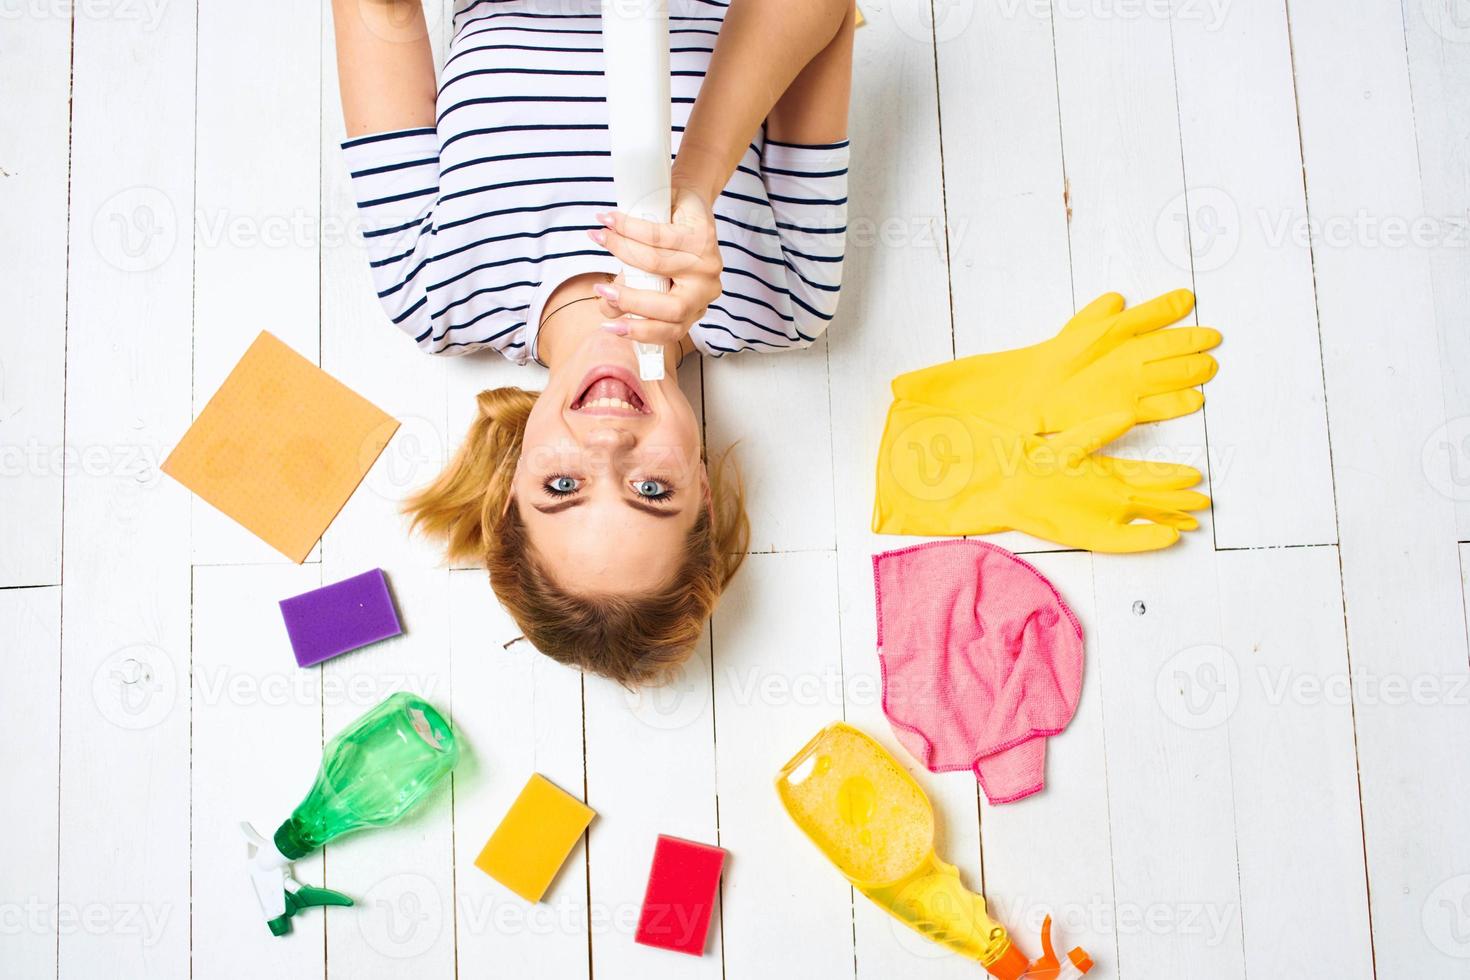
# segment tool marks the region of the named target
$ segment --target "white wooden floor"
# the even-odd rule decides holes
[[[1226,334],[1205,412],[1136,434],[1128,448],[1205,465],[1216,507],[1199,532],[1164,554],[1098,558],[1008,536],[1055,580],[1086,623],[1089,661],[1079,715],[1052,748],[1045,795],[991,810],[966,776],[919,774],[940,813],[943,849],[1034,954],[1042,914],[1098,960],[1097,976],[1137,978],[1446,978],[1470,975],[1470,722],[1464,577],[1470,558],[1470,11],[1462,0],[957,0],[871,2],[858,39],[850,256],[842,308],[825,341],[809,352],[687,367],[714,448],[742,439],[755,546],[681,686],[640,700],[528,652],[476,570],[445,570],[395,513],[404,490],[427,479],[466,426],[476,389],[536,376],[490,359],[423,358],[383,320],[370,290],[337,146],[341,128],[326,13],[298,0],[198,4],[185,0],[15,0],[0,7],[0,596],[5,742],[0,821],[0,976],[22,978],[499,977],[960,978],[980,970],[909,937],[849,889],[782,814],[770,782],[778,766],[822,724],[842,716],[893,744],[879,707],[869,555],[902,542],[867,532],[873,459],[891,375],[946,358],[1038,340],[1105,288],[1137,301],[1181,284],[1198,292],[1198,318]],[[404,422],[398,436],[307,563],[293,567],[159,473],[159,463],[256,332],[267,327]],[[448,792],[405,826],[345,841],[300,867],[302,878],[359,896],[359,909],[306,914],[286,941],[267,936],[241,869],[238,819],[273,828],[309,785],[323,738],[397,687],[415,687],[450,709],[471,750]],[[471,866],[472,859],[532,769],[585,796],[600,814],[543,905],[530,910]],[[637,947],[630,938],[656,833],[721,843],[731,853],[711,952],[700,960]],[[310,672],[293,667],[274,600],[378,565],[389,571],[408,635]]]

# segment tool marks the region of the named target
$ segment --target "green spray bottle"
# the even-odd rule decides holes
[[[390,825],[408,813],[457,763],[460,751],[448,722],[431,704],[407,692],[394,693],[330,741],[325,748],[321,766],[311,791],[268,841],[246,822],[240,826],[247,840],[247,860],[258,900],[273,936],[289,933],[291,916],[308,907],[353,905],[351,898],[331,890],[302,886],[293,876],[290,863],[341,835],[360,828]]]

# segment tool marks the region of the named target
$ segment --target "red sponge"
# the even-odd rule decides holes
[[[726,851],[720,848],[660,834],[657,841],[635,940],[640,944],[678,951],[698,956],[703,954]]]

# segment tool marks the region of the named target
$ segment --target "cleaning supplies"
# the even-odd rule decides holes
[[[302,887],[291,874],[290,863],[343,834],[366,827],[383,826],[397,822],[428,794],[457,763],[460,750],[450,725],[431,704],[404,691],[390,696],[335,737],[324,749],[322,763],[311,791],[267,841],[248,823],[240,825],[247,840],[247,861],[257,897],[272,935],[280,936],[290,931],[290,918],[303,908],[326,905],[352,905],[351,899],[332,891]]]
[[[900,399],[891,405],[879,452],[873,529],[876,533],[933,536],[984,534],[1012,528],[1068,546],[1103,552],[1138,552],[1167,547],[1199,523],[1188,512],[1209,507],[1209,497],[1186,489],[1201,481],[1200,471],[1180,464],[1104,457],[1095,451],[1131,427],[1131,416],[1122,412],[1083,423],[1049,438],[1024,434],[978,416]]]
[[[726,854],[721,848],[666,835],[658,835],[635,938],[636,943],[699,956],[703,955]]]
[[[162,470],[297,564],[301,563],[366,475],[400,424],[267,331],[260,333],[163,463]]]
[[[401,634],[402,630],[382,569],[375,569],[356,576],[282,600],[279,604],[293,652],[299,666],[305,667],[378,641]]]
[[[1051,936],[1052,918],[1048,915],[1044,918],[1041,930],[1041,939],[1044,955],[1032,964],[1025,976],[1025,980],[1077,980],[1090,971],[1094,964],[1091,958],[1083,948],[1075,947],[1068,952],[1066,961],[1062,961],[1057,955],[1053,946]]]
[[[620,211],[650,222],[669,223],[671,214],[671,120],[668,0],[602,0],[602,27],[607,87],[608,124],[614,187]],[[660,344],[635,343],[641,380],[661,380],[664,376],[664,351]],[[623,280],[630,288],[666,292],[671,288],[669,278],[624,265]]]
[[[935,823],[933,808],[921,788],[886,750],[861,731],[839,722],[824,728],[783,767],[776,781],[777,792],[792,819],[859,891],[906,925],[963,956],[979,961],[990,974],[1003,980],[1017,980],[1026,973],[1030,963],[1009,938],[1006,929],[987,914],[984,897],[966,890],[955,867],[942,861],[934,851]]]
[[[1203,395],[1195,388],[1213,378],[1219,365],[1205,352],[1222,342],[1218,331],[1201,327],[1162,328],[1188,314],[1193,307],[1193,294],[1181,288],[1126,310],[1121,295],[1106,293],[1079,311],[1056,336],[1031,347],[971,356],[900,375],[891,384],[895,398],[976,414],[1029,435],[1058,432],[1102,416],[1125,412],[1133,423],[1160,421],[1191,413],[1203,405]]]
[[[1100,297],[1077,314],[1057,337],[1032,347],[971,357],[898,376],[880,450],[873,527],[878,534],[965,535],[1015,529],[1070,546],[1113,552],[1146,551],[1169,546],[1199,522],[1187,512],[1209,507],[1209,498],[1186,490],[1203,479],[1196,469],[1176,464],[1102,456],[1095,451],[1137,423],[1175,417],[1197,409],[1204,399],[1194,387],[1212,378],[1217,364],[1205,351],[1219,343],[1221,335],[1208,328],[1160,329],[1192,309],[1192,295],[1181,289],[1126,311],[1116,293]]]
[[[474,862],[475,866],[530,903],[539,902],[580,837],[595,815],[595,811],[539,774],[533,774]]]
[[[882,553],[873,558],[884,710],[900,742],[931,772],[972,770],[992,806],[1015,801],[1039,791],[1044,783],[1046,738],[1063,731],[1077,707],[1082,681],[1084,646],[1080,623],[1052,584],[1033,567],[1002,548],[976,541],[948,540]]]

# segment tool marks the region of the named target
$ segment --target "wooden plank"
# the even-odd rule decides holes
[[[8,216],[11,232],[0,238],[0,267],[7,270],[11,328],[0,333],[0,495],[0,506],[10,518],[0,524],[0,587],[57,584],[61,573],[62,480],[69,461],[62,453],[66,332],[67,194],[69,159],[71,24],[66,16],[27,16],[25,28],[8,31],[5,56],[0,62],[0,88],[10,95],[0,107],[0,210]],[[105,446],[95,447],[69,465],[107,468],[116,462]]]
[[[271,0],[261,6],[209,5],[201,7],[199,21],[195,200],[193,204],[197,330],[194,346],[194,410],[196,417],[261,329],[269,330],[312,362],[318,361],[319,244],[323,233],[342,237],[347,226],[321,223],[318,210],[321,105],[312,96],[321,73],[322,15],[313,5]],[[193,561],[197,564],[243,562],[288,562],[282,555],[204,501],[193,500]]]
[[[591,971],[615,975],[632,972],[651,977],[691,975],[689,960],[633,942],[656,837],[660,833],[718,844],[714,730],[711,712],[710,648],[708,635],[669,685],[629,692],[601,677],[585,677],[585,724],[588,800],[600,813],[590,838],[588,892],[591,903]],[[691,359],[680,368],[679,381],[704,429],[705,408],[703,364]],[[694,971],[700,975],[720,976],[723,962],[720,919],[716,913],[703,957]],[[648,758],[658,758],[659,766],[648,766]]]
[[[57,813],[59,805],[58,713],[60,676],[60,590],[55,587],[0,590],[0,633],[11,671],[0,691],[0,711],[12,721],[15,743],[7,749],[11,791],[0,805],[0,831],[7,840],[26,843],[10,850],[0,891],[0,908],[5,909],[4,929],[7,971],[24,976],[55,976],[57,960],[56,939],[62,920],[58,902]]]
[[[721,841],[717,823],[715,730],[711,713],[710,651],[707,637],[668,686],[627,691],[612,681],[589,674],[584,677],[587,802],[600,812],[589,836],[589,884],[593,976],[686,977],[718,977],[722,975],[721,942],[717,918],[704,957],[697,959],[633,943],[657,834],[664,833],[715,845]]]
[[[851,891],[845,880],[786,815],[772,784],[778,769],[824,726],[840,717],[842,708],[841,661],[837,639],[835,557],[829,552],[750,556],[717,612],[712,626],[715,662],[714,692],[719,782],[719,843],[731,853],[725,868],[721,914],[725,936],[726,976],[846,977],[854,973]],[[800,616],[780,617],[777,610],[795,610],[791,597],[800,596]]]
[[[1405,678],[1421,687],[1407,700],[1355,692],[1355,713],[1376,965],[1379,976],[1433,975],[1448,970],[1445,952],[1425,931],[1429,908],[1447,874],[1470,869],[1470,839],[1441,832],[1470,807],[1470,787],[1443,775],[1460,767],[1470,746],[1470,719],[1453,694],[1466,675],[1467,648],[1458,577],[1454,501],[1440,492],[1451,459],[1425,460],[1426,432],[1442,423],[1445,405],[1428,257],[1421,248],[1386,246],[1383,236],[1423,211],[1401,10],[1372,3],[1332,4],[1292,3],[1291,22],[1309,209],[1316,223],[1339,231],[1332,245],[1314,250],[1338,511],[1349,650],[1354,678]]]
[[[366,254],[358,235],[323,241],[321,283],[322,368],[394,416],[412,423],[401,428],[322,540],[322,580],[329,583],[377,566],[386,570],[406,634],[325,665],[324,674],[354,696],[326,704],[324,730],[329,737],[397,688],[414,690],[446,711],[451,704],[448,575],[441,554],[427,542],[409,538],[399,506],[409,489],[398,466],[405,439],[421,431],[444,432],[445,374],[442,360],[421,355],[387,322],[370,284]],[[419,972],[448,975],[454,966],[454,833],[450,786],[446,785],[424,802],[418,812],[398,826],[373,832],[371,847],[348,844],[329,849],[326,868],[329,886],[361,898],[361,911],[350,927],[328,929],[327,960],[331,976],[398,975],[409,960]],[[321,152],[322,221],[332,227],[355,228],[354,201],[339,146],[344,134],[335,70],[323,70],[321,78]],[[322,65],[335,65],[330,32],[324,32]],[[425,471],[436,471],[444,460],[430,456],[419,460]]]
[[[933,29],[913,9],[895,4],[890,18],[873,15],[856,38],[852,141],[857,148],[851,165],[849,230],[841,306],[828,334],[833,429],[832,442],[839,608],[846,719],[876,737],[907,762],[882,714],[880,674],[876,656],[871,555],[906,545],[914,539],[873,535],[869,529],[874,493],[874,461],[889,401],[889,382],[894,375],[953,357],[951,335]],[[921,971],[926,976],[972,977],[976,965],[919,940],[860,895],[853,910],[857,975],[876,980]],[[943,828],[945,858],[959,866],[968,885],[979,887],[979,828],[975,786],[960,780],[938,780],[916,774],[930,795]]]
[[[159,476],[155,464],[191,421],[189,389],[192,300],[192,237],[187,231],[193,191],[195,5],[185,3],[162,6],[144,18],[74,19],[73,122],[68,320],[66,432],[71,445],[110,447],[127,461],[102,473],[82,469],[66,480],[62,650],[60,903],[134,909],[159,925],[149,942],[134,932],[76,929],[58,938],[60,978],[186,976],[189,957],[189,798],[190,553],[187,490]]]
[[[239,823],[246,820],[268,838],[308,793],[320,762],[323,671],[296,666],[277,601],[320,586],[319,566],[249,565],[195,569],[193,583],[196,652],[192,673],[192,770],[190,852],[194,872],[192,890],[192,966],[196,977],[322,977],[325,928],[349,928],[355,909],[310,910],[294,918],[290,938],[271,939],[249,884]],[[314,854],[294,864],[298,881],[316,886],[324,880],[321,854]]]
[[[1226,673],[1216,679],[1194,670],[1183,672],[1193,706],[1204,707],[1211,696],[1223,699],[1230,739],[1247,975],[1311,975],[1364,979],[1374,977],[1352,723],[1352,709],[1337,548],[1325,547],[1238,551],[1218,556]],[[1185,728],[1213,720],[1210,708],[1178,716]],[[1218,928],[1207,916],[1198,924],[1204,929]]]
[[[944,149],[944,186],[956,357],[1025,346],[1051,337],[1073,313],[1067,219],[1066,178],[1060,143],[1053,39],[1049,12],[1034,5],[981,4],[968,8],[952,7],[939,23],[943,38],[936,46]],[[985,540],[1020,553],[1066,550],[1062,546],[1019,532],[1005,532]]]
[[[1424,220],[1440,349],[1446,422],[1429,434],[1423,449],[1440,477],[1449,477],[1438,487],[1456,502],[1457,538],[1470,540],[1470,331],[1465,330],[1465,312],[1470,306],[1470,167],[1465,154],[1465,134],[1470,131],[1470,24],[1454,0],[1426,0],[1405,6],[1405,23]]]
[[[533,771],[580,798],[584,789],[581,674],[544,657],[523,641],[505,645],[520,633],[493,595],[482,570],[463,570],[450,574],[453,726],[464,747],[464,757],[454,776],[456,955],[461,976],[506,976],[560,980],[586,976],[589,969],[586,850],[577,846],[540,905],[529,905],[473,866],[473,862]]]
[[[811,349],[774,356],[742,355],[707,361],[703,373],[704,408],[707,419],[707,443],[714,457],[732,446],[745,482],[751,530],[750,551],[758,552],[832,549],[835,540],[832,513],[831,427],[826,340],[819,340]]]
[[[1172,32],[1186,188],[1159,213],[1158,232],[1165,255],[1187,254],[1192,260],[1178,270],[1175,283],[1187,286],[1192,264],[1198,322],[1217,326],[1227,339],[1218,354],[1223,369],[1207,388],[1216,545],[1223,548],[1336,542],[1336,529],[1310,248],[1300,233],[1307,225],[1289,41],[1283,2],[1232,6],[1217,19],[1191,0],[1176,0]]]
[[[1047,741],[1046,788],[1037,796],[997,807],[984,806],[981,819],[986,897],[993,915],[1006,926],[1022,950],[1034,958],[1040,955],[1039,931],[1046,914],[1053,916],[1054,938],[1059,948],[1085,947],[1100,964],[1116,963],[1118,919],[1113,893],[1106,734],[1103,722],[1102,679],[1108,667],[1093,635],[1095,620],[1092,557],[1084,553],[1030,555],[1027,559],[1052,582],[1082,623],[1087,645],[1082,692],[1076,714],[1063,735]]]
[[[1155,699],[1155,678],[1167,663],[1190,650],[1219,648],[1218,591],[1209,517],[1204,515],[1201,528],[1166,551],[1134,556],[1095,556],[1096,608],[1091,655],[1102,663],[1100,691],[1105,736],[1117,930],[1116,971],[1119,976],[1199,975],[1222,979],[1244,975],[1238,917],[1232,918],[1214,942],[1178,927],[1157,932],[1121,918],[1155,907],[1180,918],[1191,908],[1226,910],[1239,907],[1231,787],[1214,776],[1229,767],[1229,743],[1223,730],[1186,731],[1170,721]],[[1190,261],[1177,242],[1168,254],[1156,236],[1155,218],[1183,189],[1169,22],[1152,11],[1124,19],[1100,8],[1056,21],[1057,58],[1064,151],[1070,180],[1074,293],[1087,298],[1112,288],[1129,297],[1152,296],[1177,282]],[[1196,415],[1136,431],[1109,451],[1150,453],[1178,460],[1206,447],[1203,417]]]

